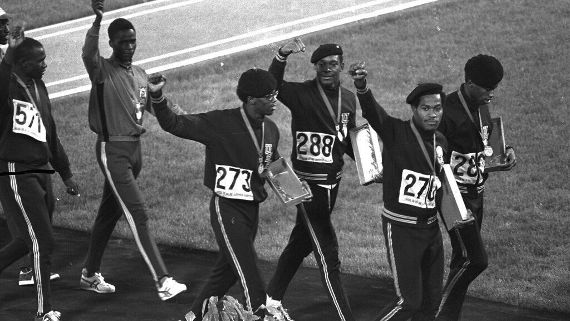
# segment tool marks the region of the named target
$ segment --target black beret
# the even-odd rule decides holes
[[[435,83],[422,83],[417,85],[407,97],[405,102],[411,105],[415,105],[417,101],[421,96],[435,94],[441,94],[442,92],[442,85]]]
[[[503,68],[500,62],[495,57],[481,54],[473,57],[468,60],[465,66],[465,75],[466,81],[470,80],[477,85],[484,88],[491,89],[495,89],[503,77]]]
[[[318,47],[313,53],[311,57],[310,62],[314,64],[315,63],[319,61],[321,59],[328,56],[335,55],[343,55],[343,53],[342,49],[339,45],[335,44],[323,44]]]
[[[265,70],[254,68],[246,71],[241,75],[238,81],[237,94],[240,99],[245,102],[248,96],[256,98],[262,97],[270,93],[275,90],[277,86],[277,82],[272,74]]]

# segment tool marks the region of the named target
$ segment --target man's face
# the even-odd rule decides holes
[[[46,71],[47,65],[45,61],[46,55],[43,46],[38,48],[34,48],[31,53],[28,59],[21,62],[21,67],[24,74],[29,77],[33,79],[41,79]]]
[[[443,114],[443,111],[441,103],[441,98],[440,94],[431,94],[422,96],[419,99],[418,107],[412,107],[413,113],[414,123],[424,130],[427,131],[435,131],[439,124]]]
[[[469,98],[479,106],[482,105],[486,105],[490,103],[494,98],[494,88],[485,88],[480,86],[476,84],[471,81],[468,81],[465,86],[466,92]]]
[[[276,108],[277,96],[278,92],[275,90],[264,97],[258,98],[252,98],[255,100],[253,105],[255,112],[259,115],[267,116],[272,115]]]
[[[0,19],[0,45],[4,45],[7,44],[8,40],[9,32],[9,20],[7,19]]]
[[[330,89],[334,89],[337,88],[340,82],[340,74],[343,69],[344,65],[340,56],[338,55],[332,55],[323,58],[314,64],[318,80],[322,87]]]
[[[132,58],[135,52],[137,44],[136,43],[136,34],[135,30],[131,29],[127,29],[125,30],[121,30],[116,33],[113,38],[109,40],[109,44],[113,50],[114,56],[122,63],[130,64],[132,62]]]

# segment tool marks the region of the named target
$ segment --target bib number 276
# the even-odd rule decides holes
[[[224,165],[216,165],[216,170],[215,193],[222,197],[245,200],[253,200],[253,194],[251,190],[251,179],[253,171],[246,169]]]

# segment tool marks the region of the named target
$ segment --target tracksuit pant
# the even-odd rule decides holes
[[[53,196],[50,173],[28,173],[16,175],[0,176],[0,200],[5,213],[12,238],[11,242],[0,250],[0,272],[10,265],[30,252],[33,254],[33,268],[36,285],[38,306],[36,314],[41,315],[52,310],[50,297],[51,293],[50,283],[51,259],[55,244],[50,216],[50,212],[53,208]],[[2,166],[7,165],[2,171],[15,172],[15,164],[2,162]]]
[[[439,310],[436,320],[447,321],[451,321],[460,320],[462,307],[469,284],[488,267],[488,257],[481,236],[480,231],[483,215],[483,193],[476,195],[470,194],[462,194],[464,202],[467,208],[471,210],[475,220],[459,225],[450,230],[449,234],[452,247],[452,256],[450,264],[450,271],[445,285]]]
[[[340,262],[338,252],[338,243],[336,233],[331,221],[331,214],[335,204],[340,182],[334,188],[330,189],[309,182],[313,196],[312,201],[303,203],[305,213],[298,207],[296,222],[291,233],[289,241],[279,258],[276,270],[268,286],[268,295],[277,300],[282,300],[287,288],[305,257],[313,252],[320,270],[322,282],[336,311],[340,321],[354,320],[351,309],[340,280]]]
[[[52,184],[51,175],[48,175],[48,186],[46,186],[46,200],[49,218],[51,223],[53,220],[53,215],[55,208],[55,197],[53,193],[53,188]],[[7,218],[8,231],[8,235],[4,236],[13,240],[17,242],[23,242],[22,238],[19,241],[15,240],[16,236],[15,237],[11,231],[17,231],[18,229],[13,220]],[[21,263],[20,270],[33,270],[33,253],[30,251],[28,251],[28,256],[26,259],[25,263]]]
[[[210,273],[208,280],[194,301],[191,309],[197,317],[197,321],[202,319],[202,309],[204,300],[214,296],[222,298],[235,283],[239,281],[243,291],[243,305],[245,309],[253,312],[263,317],[263,310],[258,308],[266,302],[265,286],[257,265],[257,257],[254,246],[254,242],[258,228],[259,216],[259,203],[255,202],[230,199],[220,197],[214,194],[211,199],[210,206],[210,221],[220,250],[215,264]]]
[[[441,297],[444,268],[444,253],[441,232],[437,223],[433,223],[426,227],[418,227],[413,225],[395,224],[382,216],[383,231],[386,245],[387,257],[393,275],[396,298],[392,303],[385,307],[375,320],[379,321],[394,320],[410,320],[415,321],[434,320]]]
[[[148,226],[148,217],[144,202],[144,198],[137,185],[136,180],[142,168],[142,161],[140,141],[120,141],[104,142],[97,140],[96,149],[97,160],[105,178],[101,203],[92,229],[89,247],[85,267],[89,274],[99,272],[103,254],[116,224],[120,217],[124,215],[131,230],[138,249],[147,265],[155,282],[168,273],[160,253]]]

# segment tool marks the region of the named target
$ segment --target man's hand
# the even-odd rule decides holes
[[[104,11],[104,0],[92,0],[92,7],[93,11],[95,14],[97,19],[102,19]]]
[[[155,94],[161,92],[166,82],[166,78],[161,74],[154,74],[148,77],[148,84],[149,90],[151,94],[151,96],[154,92]],[[155,96],[157,95],[152,95]]]
[[[301,39],[297,37],[287,43],[279,48],[278,52],[280,56],[286,57],[289,55],[293,53],[304,52],[306,48],[304,44]]]
[[[72,178],[66,179],[68,180],[63,181],[67,188],[66,192],[71,195],[79,197],[80,195],[79,188]]]
[[[512,147],[508,147],[506,150],[506,163],[500,167],[500,170],[503,171],[508,171],[512,169],[516,164],[516,157],[514,149]]]
[[[22,43],[25,37],[24,33],[25,27],[25,23],[22,23],[22,25],[17,25],[13,27],[9,34],[8,39],[9,48],[13,48],[14,49]]]
[[[367,71],[365,68],[365,62],[357,62],[359,63],[355,63],[351,64],[348,70],[349,75],[351,76],[354,81],[354,84],[357,89],[362,89],[366,88],[366,83]]]

